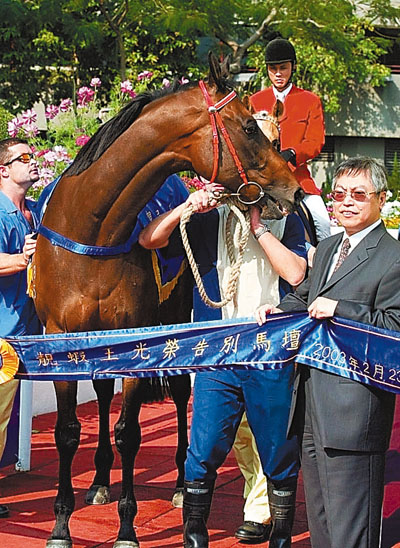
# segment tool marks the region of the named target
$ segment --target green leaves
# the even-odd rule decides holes
[[[13,112],[31,106],[36,99],[44,95],[56,101],[74,94],[75,89],[96,74],[105,82],[112,82],[116,77],[133,79],[144,70],[151,70],[157,83],[164,78],[183,77],[198,78],[206,73],[206,53],[211,48],[219,55],[231,54],[231,65],[239,71],[249,68],[258,71],[257,87],[266,76],[264,57],[265,46],[272,33],[279,33],[295,43],[299,60],[295,80],[298,84],[319,93],[327,111],[335,112],[339,107],[347,88],[368,82],[375,86],[381,85],[389,71],[378,60],[391,47],[391,41],[375,32],[375,24],[400,25],[400,11],[387,0],[329,0],[329,10],[325,0],[217,0],[0,0],[0,50],[2,66],[0,73],[0,101]]]

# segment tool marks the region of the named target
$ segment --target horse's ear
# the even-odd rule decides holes
[[[255,111],[253,106],[250,101],[250,97],[249,95],[245,95],[242,99],[242,102],[247,109],[252,114],[254,114]]]
[[[274,117],[278,120],[281,118],[284,112],[284,106],[283,102],[278,99],[277,100],[273,108],[273,112],[272,113]]]
[[[210,51],[208,55],[209,65],[210,70],[208,78],[210,85],[215,84],[219,91],[225,91],[226,89],[225,78],[223,73],[226,69],[220,64],[214,53]]]
[[[228,54],[224,59],[221,65],[221,74],[222,78],[229,79],[230,77],[230,55]]]

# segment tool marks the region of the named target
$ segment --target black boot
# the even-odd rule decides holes
[[[273,526],[269,542],[269,548],[291,548],[291,538],[295,512],[296,494],[297,483],[293,483],[289,485],[279,487],[279,489],[274,487],[269,479],[267,483],[268,487],[268,494]]]
[[[214,482],[199,482],[201,481],[190,482],[184,481],[183,509],[183,528],[184,548],[208,548],[209,544],[208,540],[209,538],[206,523],[209,516],[213,492]]]

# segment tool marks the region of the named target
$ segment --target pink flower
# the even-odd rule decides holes
[[[47,167],[54,165],[57,159],[56,153],[54,151],[50,150],[47,150],[43,156],[44,162],[43,160],[43,165]]]
[[[166,78],[164,78],[162,82],[162,87],[167,88],[169,88],[171,84],[170,81]]]
[[[78,146],[82,146],[86,144],[90,139],[90,137],[84,134],[79,136],[78,136],[75,141],[75,144]]]
[[[12,137],[16,137],[18,134],[22,126],[22,122],[17,118],[13,118],[12,120],[8,122],[8,134]]]
[[[145,79],[149,79],[153,76],[153,72],[149,71],[144,71],[140,73],[139,74],[137,78],[138,81],[145,80]]]
[[[28,109],[22,113],[22,119],[24,123],[33,124],[36,122],[37,118],[37,113],[32,109]]]
[[[66,99],[64,99],[60,102],[59,109],[62,112],[68,112],[72,107],[72,100],[68,98]]]
[[[121,82],[120,87],[122,93],[128,93],[133,90],[133,87],[131,82],[129,81],[131,80],[126,80],[123,82]]]
[[[182,77],[180,81],[178,82],[182,85],[189,83],[189,81],[186,77]]]
[[[37,125],[33,123],[29,123],[24,125],[23,128],[26,138],[32,138],[36,136],[39,132]]]
[[[205,188],[205,184],[200,180],[196,177],[192,178],[186,177],[188,176],[184,176],[182,177],[181,177],[187,189],[191,192]]]
[[[96,89],[101,86],[101,81],[100,79],[96,77],[97,78],[92,78],[91,83],[90,81],[90,86]]]
[[[38,189],[43,188],[46,186],[55,179],[55,171],[47,167],[39,170],[40,179],[35,184],[34,182],[33,188]]]
[[[121,93],[126,93],[132,98],[136,97],[136,94],[134,90],[133,92],[133,87],[131,82],[129,81],[131,80],[127,80],[123,82],[120,84]]]
[[[71,161],[71,158],[66,148],[62,146],[58,145],[54,146],[53,151],[55,153],[56,157],[56,161],[63,162],[67,162],[67,163]]]
[[[45,111],[46,118],[50,119],[50,120],[54,118],[58,115],[59,111],[59,108],[55,105],[48,105],[46,108],[46,113]]]
[[[86,86],[84,86],[79,89],[77,93],[78,97],[78,103],[80,106],[84,106],[91,102],[94,98],[95,94],[95,91]]]

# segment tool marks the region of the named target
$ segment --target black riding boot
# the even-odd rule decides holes
[[[292,484],[275,488],[270,480],[268,480],[268,494],[273,526],[269,542],[269,548],[291,548],[291,538],[295,512],[296,494],[297,482]]]
[[[209,516],[214,486],[214,482],[199,482],[201,481],[190,482],[184,481],[183,509],[183,528],[184,548],[208,548],[209,544],[208,540],[209,538],[206,523]]]

